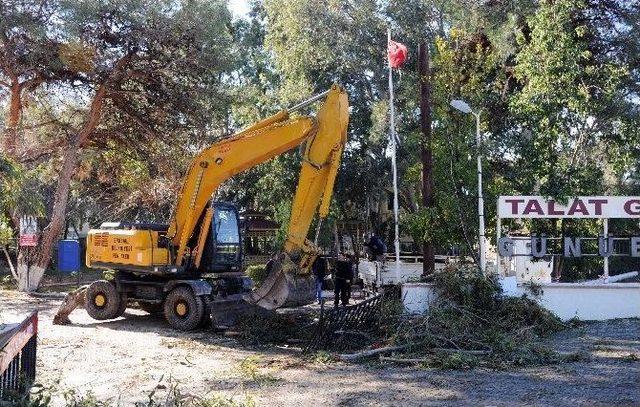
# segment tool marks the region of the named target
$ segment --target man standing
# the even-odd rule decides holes
[[[386,246],[380,237],[379,238],[376,234],[372,234],[368,242],[364,245],[368,250],[370,254],[370,260],[384,261],[386,250]]]
[[[350,289],[351,282],[353,278],[353,263],[349,255],[344,253],[341,253],[338,258],[335,269],[334,278],[334,305],[336,308],[341,300],[343,306],[349,305]]]
[[[320,305],[322,301],[322,292],[323,284],[325,277],[327,273],[327,260],[321,256],[317,256],[312,266],[312,271],[315,278],[316,297]]]

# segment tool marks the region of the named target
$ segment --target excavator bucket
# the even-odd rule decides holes
[[[268,276],[258,289],[252,292],[248,301],[268,310],[272,310],[284,306],[290,306],[305,305],[313,302],[315,295],[315,285],[313,276],[307,275],[300,275],[296,272],[298,267],[286,253],[281,253],[271,262]]]
[[[271,312],[260,307],[255,304],[249,302],[241,295],[233,295],[221,300],[217,300],[209,304],[209,309],[212,325],[214,329],[225,330],[238,324],[243,318],[245,320],[266,315]]]
[[[269,275],[257,290],[248,295],[232,295],[210,302],[208,306],[213,327],[217,329],[227,329],[236,325],[242,320],[266,316],[272,314],[277,307],[304,305],[313,302],[315,295],[315,285],[313,276],[302,276],[297,273],[298,267],[285,252],[281,254],[268,263]]]

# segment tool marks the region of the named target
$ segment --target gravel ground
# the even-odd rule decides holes
[[[241,402],[250,397],[258,406],[408,406],[449,405],[505,406],[524,405],[548,406],[581,405],[617,405],[640,406],[640,320],[619,320],[586,324],[556,336],[549,341],[560,352],[580,352],[587,356],[586,360],[549,366],[497,371],[482,369],[448,371],[367,364],[322,363],[303,360],[294,349],[273,348],[261,350],[243,348],[235,340],[204,331],[186,334],[174,331],[167,327],[162,318],[134,309],[128,310],[125,317],[110,321],[94,321],[81,309],[71,315],[73,326],[54,326],[51,322],[60,300],[31,297],[11,291],[0,291],[0,322],[17,322],[20,316],[36,308],[40,311],[40,324],[37,380],[54,395],[54,405],[64,405],[63,395],[72,391],[79,395],[93,394],[97,399],[123,405],[147,400],[150,391],[160,398],[176,385],[181,393],[203,396],[222,395]],[[250,356],[258,359],[249,366],[258,367],[257,374],[243,372],[239,365]]]

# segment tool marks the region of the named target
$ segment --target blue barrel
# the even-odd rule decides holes
[[[80,246],[78,240],[60,240],[58,243],[58,270],[63,273],[80,272]]]

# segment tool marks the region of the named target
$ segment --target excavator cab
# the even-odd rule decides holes
[[[205,244],[205,248],[201,265],[203,271],[212,273],[229,272],[238,272],[242,270],[243,257],[242,248],[242,239],[239,214],[237,209],[234,204],[223,202],[212,202],[213,216],[207,240]]]

